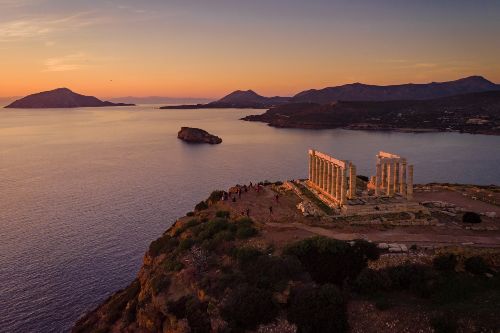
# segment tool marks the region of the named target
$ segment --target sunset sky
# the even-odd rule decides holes
[[[414,1],[392,0],[197,0],[0,0],[0,96],[19,96],[63,86],[78,92],[102,97],[135,96],[219,97],[235,89],[253,89],[264,95],[292,95],[302,90],[355,82],[386,84],[451,80],[470,75],[482,75],[493,82],[500,82],[500,0],[426,0]]]

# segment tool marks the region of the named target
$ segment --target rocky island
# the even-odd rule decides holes
[[[177,221],[159,238],[151,243],[137,278],[126,288],[117,292],[77,322],[72,332],[285,332],[495,332],[500,324],[497,313],[500,302],[500,276],[499,187],[443,184],[412,185],[410,175],[408,186],[392,187],[392,184],[405,185],[406,176],[378,167],[375,179],[356,175],[353,166],[312,150],[308,179],[282,182],[241,185],[216,191]],[[379,164],[406,163],[405,159],[382,152],[378,155]],[[343,179],[345,168],[350,169],[348,181],[339,181],[324,165],[334,166]]]
[[[21,108],[26,109],[37,108],[68,108],[91,107],[125,106],[132,106],[135,104],[118,103],[114,103],[106,101],[102,101],[95,97],[78,94],[67,88],[59,88],[54,90],[42,92],[26,96],[6,106],[5,108]]]
[[[182,127],[178,134],[178,138],[186,142],[191,143],[199,143],[218,144],[222,143],[222,139],[219,137],[211,134],[204,130],[197,128],[186,127]]]

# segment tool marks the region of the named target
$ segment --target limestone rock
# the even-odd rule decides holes
[[[202,143],[215,144],[219,144],[223,141],[220,137],[210,134],[203,130],[198,128],[182,127],[178,134],[178,138],[189,143]]]
[[[491,218],[495,218],[497,216],[496,212],[486,212],[483,214],[487,217]]]
[[[387,243],[379,243],[377,247],[380,249],[388,249],[389,247]]]

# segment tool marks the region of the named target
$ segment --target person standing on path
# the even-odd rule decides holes
[[[269,211],[271,216],[273,213],[273,207],[271,206],[269,206]]]

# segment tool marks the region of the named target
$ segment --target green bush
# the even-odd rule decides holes
[[[482,222],[481,221],[481,216],[478,214],[474,212],[465,212],[462,217],[462,221],[465,223],[474,223],[474,224]]]
[[[255,248],[251,247],[242,247],[234,250],[233,255],[236,259],[240,267],[243,267],[249,263],[257,259],[258,257],[263,255],[263,253],[259,250]]]
[[[320,236],[307,239],[291,244],[285,248],[284,254],[296,256],[314,280],[318,283],[333,283],[338,285],[342,285],[346,279],[354,280],[361,271],[366,267],[368,260],[379,256],[373,250],[372,245],[368,245],[364,242],[356,242],[352,247],[349,243]]]
[[[183,224],[183,225],[176,230],[175,235],[176,236],[178,236],[187,230],[201,223],[198,219],[191,219]]]
[[[210,221],[203,224],[198,225],[197,227],[193,229],[193,233],[194,233],[197,240],[200,244],[204,240],[213,238],[213,236],[221,231],[228,230],[235,233],[236,228],[233,224],[224,219],[218,218]]]
[[[441,277],[433,295],[432,296],[433,303],[438,304],[454,304],[468,300],[476,292],[479,285],[475,278],[464,274],[458,274],[448,274]]]
[[[286,286],[288,281],[295,279],[303,272],[302,266],[296,257],[287,256],[281,257],[262,255],[246,263],[242,268],[245,279],[248,283],[259,288],[276,291],[282,291]]]
[[[274,320],[278,313],[279,309],[273,298],[272,292],[247,285],[241,285],[230,292],[221,309],[221,315],[229,324],[233,332],[242,332],[246,330],[254,330],[261,324],[269,323]]]
[[[236,237],[240,239],[245,239],[250,238],[258,234],[258,230],[253,227],[248,227],[245,226],[237,228]]]
[[[456,255],[452,254],[444,254],[439,256],[438,256],[433,259],[433,267],[438,270],[441,271],[454,271],[456,266],[458,262]]]
[[[164,275],[157,275],[151,279],[151,287],[154,295],[156,295],[160,293],[169,287],[170,283],[170,280],[168,276]]]
[[[224,193],[224,191],[220,190],[216,190],[212,192],[207,200],[206,200],[207,202],[212,204],[217,202],[221,200],[222,196]]]
[[[391,288],[411,291],[422,297],[429,297],[435,289],[435,285],[437,277],[429,266],[418,264],[402,264],[404,265],[390,267],[385,269],[391,281]]]
[[[176,272],[181,270],[184,268],[184,264],[178,261],[177,259],[173,258],[169,258],[162,263],[163,268],[167,271]]]
[[[387,297],[381,295],[377,297],[376,296],[374,303],[375,307],[379,310],[384,311],[389,309],[393,307],[393,303],[387,299]]]
[[[348,331],[347,303],[339,289],[333,285],[327,284],[320,287],[303,287],[292,291],[290,298],[290,302],[287,317],[289,321],[297,325],[298,333],[327,332],[334,332],[339,333]]]
[[[252,219],[246,217],[238,219],[235,224],[236,228],[236,237],[240,239],[245,239],[250,238],[258,234],[258,233],[257,229],[252,225],[254,224]]]
[[[181,251],[185,251],[190,249],[195,243],[195,241],[191,238],[187,238],[182,240],[181,240],[178,247]]]
[[[458,325],[457,320],[454,315],[449,314],[445,314],[447,315],[441,315],[431,318],[431,325],[436,333],[454,333],[458,331]]]
[[[164,235],[151,243],[148,251],[150,255],[154,257],[159,255],[159,254],[168,252],[173,250],[177,247],[179,243],[177,239],[168,235]]]
[[[216,217],[221,218],[223,218],[228,219],[230,216],[230,212],[228,211],[217,211],[216,213]]]
[[[478,256],[474,256],[465,260],[464,264],[465,268],[466,271],[471,273],[475,275],[482,275],[488,272],[489,268],[485,261],[482,257]]]
[[[180,319],[187,318],[190,328],[190,332],[197,333],[209,333],[211,330],[211,326],[210,319],[207,313],[208,304],[205,302],[200,302],[196,297],[190,296],[184,296],[176,301],[172,301],[167,303],[167,307],[170,313],[172,313],[176,318]]]
[[[354,290],[362,294],[373,294],[390,289],[391,284],[391,280],[386,272],[382,270],[378,271],[367,268],[365,268],[358,276],[354,282]]]
[[[200,211],[208,209],[208,204],[204,201],[202,201],[195,206],[195,211]]]

